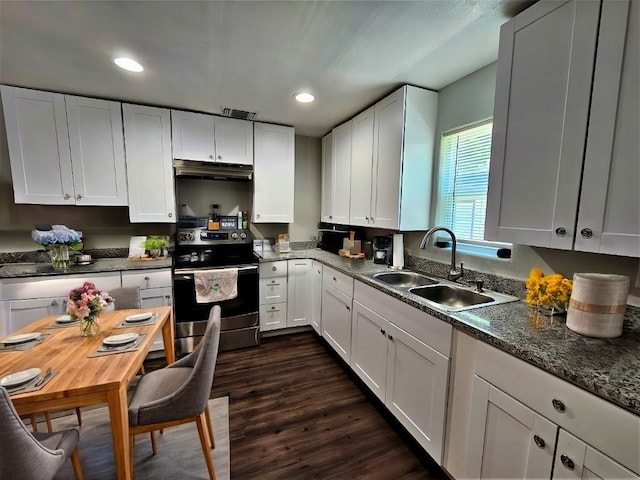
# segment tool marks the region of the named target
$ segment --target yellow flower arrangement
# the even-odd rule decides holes
[[[569,299],[572,289],[572,281],[566,278],[561,274],[557,273],[546,276],[544,276],[542,269],[534,268],[525,283],[526,287],[526,302],[530,305],[540,308],[542,306],[549,307],[557,311],[567,311]]]

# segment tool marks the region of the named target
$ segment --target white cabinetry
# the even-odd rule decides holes
[[[171,114],[172,122],[172,138],[173,158],[211,162],[253,165],[253,124],[249,121],[211,115],[172,110]]]
[[[123,109],[128,184],[129,188],[129,209],[131,222],[148,222],[175,223],[175,200],[173,170],[171,154],[171,130],[169,110],[138,105],[124,104]]]
[[[15,202],[20,203],[73,205],[127,205],[127,188],[123,142],[121,103],[5,86],[1,88],[13,182]]]
[[[334,185],[333,178],[333,133],[331,132],[322,138],[322,163],[321,167],[322,171],[321,188],[321,221],[326,222],[332,222],[333,210],[333,195],[332,190]]]
[[[500,41],[485,238],[537,246],[633,256],[640,256],[640,194],[635,186],[640,175],[638,133],[639,72],[639,3],[626,1],[584,2],[573,0],[564,2],[539,2],[502,26]]]
[[[323,163],[330,166],[330,172],[323,172],[323,178],[327,178],[329,183],[323,191],[325,195],[323,202],[328,208],[325,213],[323,220],[332,223],[345,224],[349,224],[350,190],[351,164],[351,152],[352,122],[349,121],[333,129],[331,139],[331,160]]]
[[[353,291],[353,279],[347,275],[341,273],[327,266],[323,266],[323,285],[321,311],[322,335],[329,344],[346,362],[350,364],[351,346],[351,314]]]
[[[366,110],[352,119],[350,191],[354,193],[350,196],[349,224],[356,226],[368,226],[373,223],[371,198],[373,176],[375,175],[373,161],[374,129],[374,106]]]
[[[322,275],[323,267],[320,262],[313,260],[311,268],[311,324],[315,331],[320,335],[322,335],[322,321],[321,317],[322,309]]]
[[[254,182],[253,223],[293,223],[294,211],[295,143],[294,129],[290,127],[254,122]]]
[[[311,259],[296,259],[294,260],[288,260],[288,271],[287,282],[288,286],[287,303],[287,327],[292,327],[308,325],[311,323],[311,296],[312,280]]]
[[[449,356],[452,330],[451,326],[412,307],[388,296],[360,282],[355,282],[353,306],[351,352],[351,367],[365,383],[422,446],[438,463],[442,462],[449,367]]]
[[[261,263],[259,267],[259,318],[261,331],[269,331],[287,327],[287,260],[274,262]]]

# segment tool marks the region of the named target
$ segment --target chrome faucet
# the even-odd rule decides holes
[[[455,235],[451,230],[445,227],[434,227],[427,231],[420,245],[420,249],[425,249],[430,236],[437,231],[443,231],[447,232],[450,236],[452,240],[452,244],[451,261],[450,270],[446,278],[451,281],[455,281],[464,275],[463,263],[461,263],[460,270],[457,270],[456,265],[456,253],[457,243]]]

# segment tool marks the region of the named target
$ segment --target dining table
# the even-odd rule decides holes
[[[48,316],[32,323],[11,335],[39,332],[48,336],[30,349],[14,351],[0,351],[0,377],[32,368],[39,368],[43,373],[49,369],[56,373],[37,391],[16,392],[10,397],[18,413],[23,416],[39,413],[107,403],[111,427],[117,479],[132,479],[132,464],[130,457],[130,444],[127,391],[132,381],[141,368],[156,335],[162,333],[167,364],[175,362],[173,313],[171,307],[152,307],[152,308],[116,310],[99,314],[101,331],[96,336],[82,336],[79,325],[55,327],[56,316]],[[126,333],[137,333],[144,336],[135,350],[110,352],[96,355],[107,337]],[[130,316],[147,312],[155,313],[155,322],[140,324],[122,323]]]

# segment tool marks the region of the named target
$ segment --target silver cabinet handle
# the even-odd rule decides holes
[[[82,199],[82,195],[81,194],[77,194],[76,197],[77,200],[81,200]]]
[[[271,307],[273,311],[274,310],[277,308],[274,306]]]
[[[332,277],[333,281],[337,281],[336,277]]]
[[[350,307],[347,305],[345,305],[347,310],[351,311],[350,310]]]
[[[391,341],[395,340],[394,339],[394,338],[393,336],[389,334],[388,336],[387,334],[387,338]]]
[[[593,232],[591,229],[587,228],[583,228],[580,233],[581,233],[581,236],[586,239],[589,239],[593,237]]]
[[[566,408],[564,403],[561,401],[556,399],[552,399],[552,404],[555,410],[561,413],[565,411]]]
[[[214,157],[211,153],[209,156],[210,159],[213,159]]]
[[[331,215],[329,215],[329,219],[332,219],[334,217]]]
[[[545,442],[542,438],[535,434],[533,438],[535,443],[539,448],[543,449],[545,446]]]
[[[380,333],[384,336],[386,335],[386,331],[384,329],[380,329]]]
[[[272,271],[275,271],[273,272],[277,271],[277,267],[276,266],[272,266]]]
[[[173,216],[172,213],[168,213],[168,217],[171,218]]]
[[[575,465],[573,461],[567,456],[563,454],[560,458],[562,463],[567,469],[572,470],[575,468]]]
[[[220,154],[219,156],[218,154],[217,159],[222,160],[222,156]]]
[[[558,237],[562,237],[566,236],[566,229],[563,227],[559,227],[555,229],[555,233]]]
[[[145,276],[144,279],[145,281],[149,281],[150,279],[150,277],[149,276]]]
[[[71,195],[70,197],[70,194],[66,193],[63,196],[64,200],[66,200],[70,199]]]
[[[53,300],[50,305],[52,306],[56,306],[58,305],[58,301],[57,300]]]

